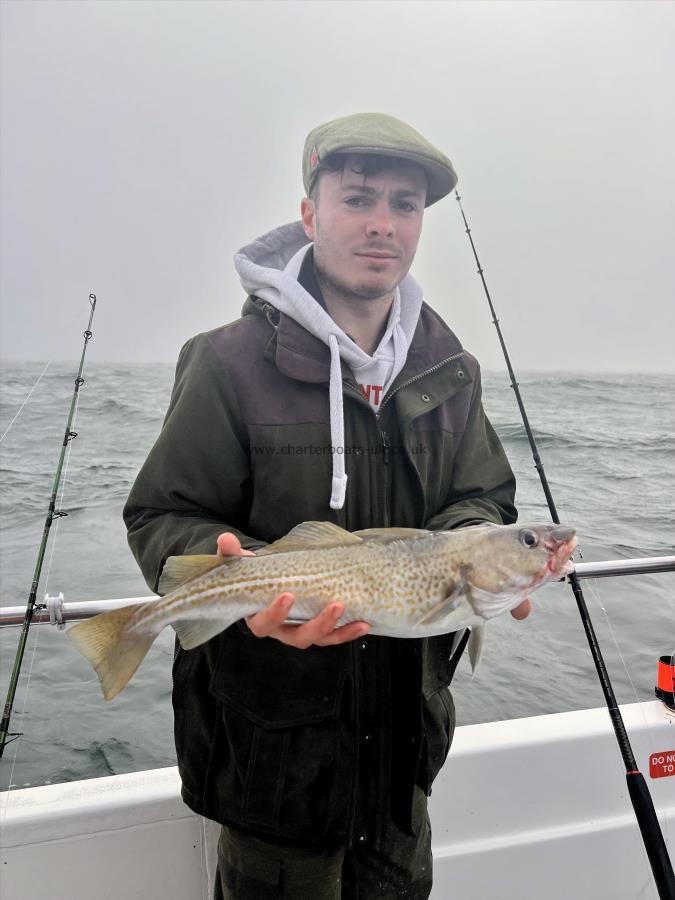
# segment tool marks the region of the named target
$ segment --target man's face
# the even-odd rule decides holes
[[[412,163],[401,163],[378,174],[364,176],[353,170],[358,167],[356,159],[349,157],[342,171],[321,173],[319,195],[316,204],[307,198],[302,201],[301,210],[305,233],[314,243],[315,264],[319,275],[335,292],[346,298],[378,299],[390,296],[410,269],[421,233],[426,195],[426,178],[422,168]]]

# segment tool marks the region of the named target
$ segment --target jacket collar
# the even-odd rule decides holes
[[[274,331],[265,351],[266,358],[273,362],[281,373],[294,379],[313,383],[328,382],[330,373],[330,350],[321,340],[310,333],[293,319],[273,307],[269,302],[254,296],[248,296],[241,315],[254,314],[265,315]],[[392,387],[435,367],[463,350],[462,345],[456,336],[435,311],[424,302],[405,364]],[[303,284],[315,297],[312,279],[318,290],[315,278],[307,277]],[[309,262],[313,273],[313,262]]]

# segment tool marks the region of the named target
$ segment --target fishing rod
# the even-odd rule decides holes
[[[568,576],[576,601],[625,768],[627,787],[659,894],[660,900],[675,900],[675,876],[649,790],[642,774],[638,768],[607,670],[602,655],[585,601],[576,571]],[[528,440],[553,522],[561,524],[532,431],[508,352],[464,210],[459,193],[455,190],[455,195],[470,243],[499,340]]]
[[[84,382],[82,375],[87,345],[92,336],[91,327],[97,300],[93,293],[88,296],[91,309],[87,328],[84,333],[84,342],[78,371],[75,381],[68,419],[55,475],[47,514],[30,591],[26,607],[24,619],[0,726],[0,758],[2,758],[6,744],[22,735],[18,733],[9,733],[9,727],[14,701],[29,631],[36,605],[36,597],[46,549],[52,523],[55,519],[68,515],[65,511],[56,509],[56,503],[63,465],[67,449],[71,441],[77,437],[77,433],[71,430],[80,388]]]

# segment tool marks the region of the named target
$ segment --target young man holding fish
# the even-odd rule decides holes
[[[422,290],[409,273],[421,233],[425,207],[449,194],[458,180],[449,160],[407,124],[381,114],[357,114],[319,126],[307,138],[303,158],[302,221],[276,229],[240,250],[234,261],[248,296],[239,321],[191,339],[181,351],[171,403],[162,431],[134,485],[125,510],[130,544],[150,586],[156,590],[168,557],[189,554],[251,555],[304,521],[332,522],[349,531],[395,527],[442,531],[484,523],[514,523],[514,478],[501,446],[482,409],[479,365],[435,312],[422,301]],[[346,603],[335,600],[304,624],[292,625],[294,595],[284,591],[268,606],[193,649],[178,649],[174,665],[175,738],[184,799],[193,810],[223,824],[216,897],[330,900],[337,898],[428,898],[432,879],[427,793],[448,752],[455,722],[449,686],[457,660],[452,634],[405,640],[371,635],[366,621],[340,623]],[[526,599],[511,613],[521,619],[530,611]]]

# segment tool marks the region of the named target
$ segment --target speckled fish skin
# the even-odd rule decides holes
[[[410,529],[374,529],[351,534],[330,523],[304,523],[253,557],[175,557],[168,560],[159,587],[188,579],[160,599],[138,606],[106,613],[71,628],[68,633],[99,674],[107,700],[124,687],[159,632],[172,624],[184,649],[191,649],[215,636],[236,621],[264,609],[281,592],[294,594],[293,621],[309,621],[330,603],[338,601],[346,606],[339,624],[362,620],[371,624],[371,634],[407,638],[420,638],[476,626],[514,607],[546,581],[559,579],[573,570],[569,557],[576,543],[572,527],[551,525],[478,526],[451,532],[432,532]],[[190,566],[211,566],[207,573],[189,578]]]
[[[282,592],[294,593],[293,620],[311,619],[331,602],[340,601],[346,605],[341,624],[359,620],[369,622],[373,634],[401,637],[421,637],[443,633],[487,620],[519,604],[534,588],[571,570],[563,564],[570,557],[565,547],[559,568],[550,569],[549,562],[560,546],[546,547],[555,526],[489,526],[450,532],[437,532],[385,542],[364,540],[357,544],[241,558],[236,563],[221,567],[187,583],[159,602],[154,612],[147,616],[147,625],[166,624],[197,612],[234,621],[261,610]],[[450,607],[430,624],[422,620],[452,595]],[[518,535],[527,531],[538,535],[537,547],[525,547]],[[458,621],[456,610],[463,607],[462,600],[469,604],[471,619]]]

